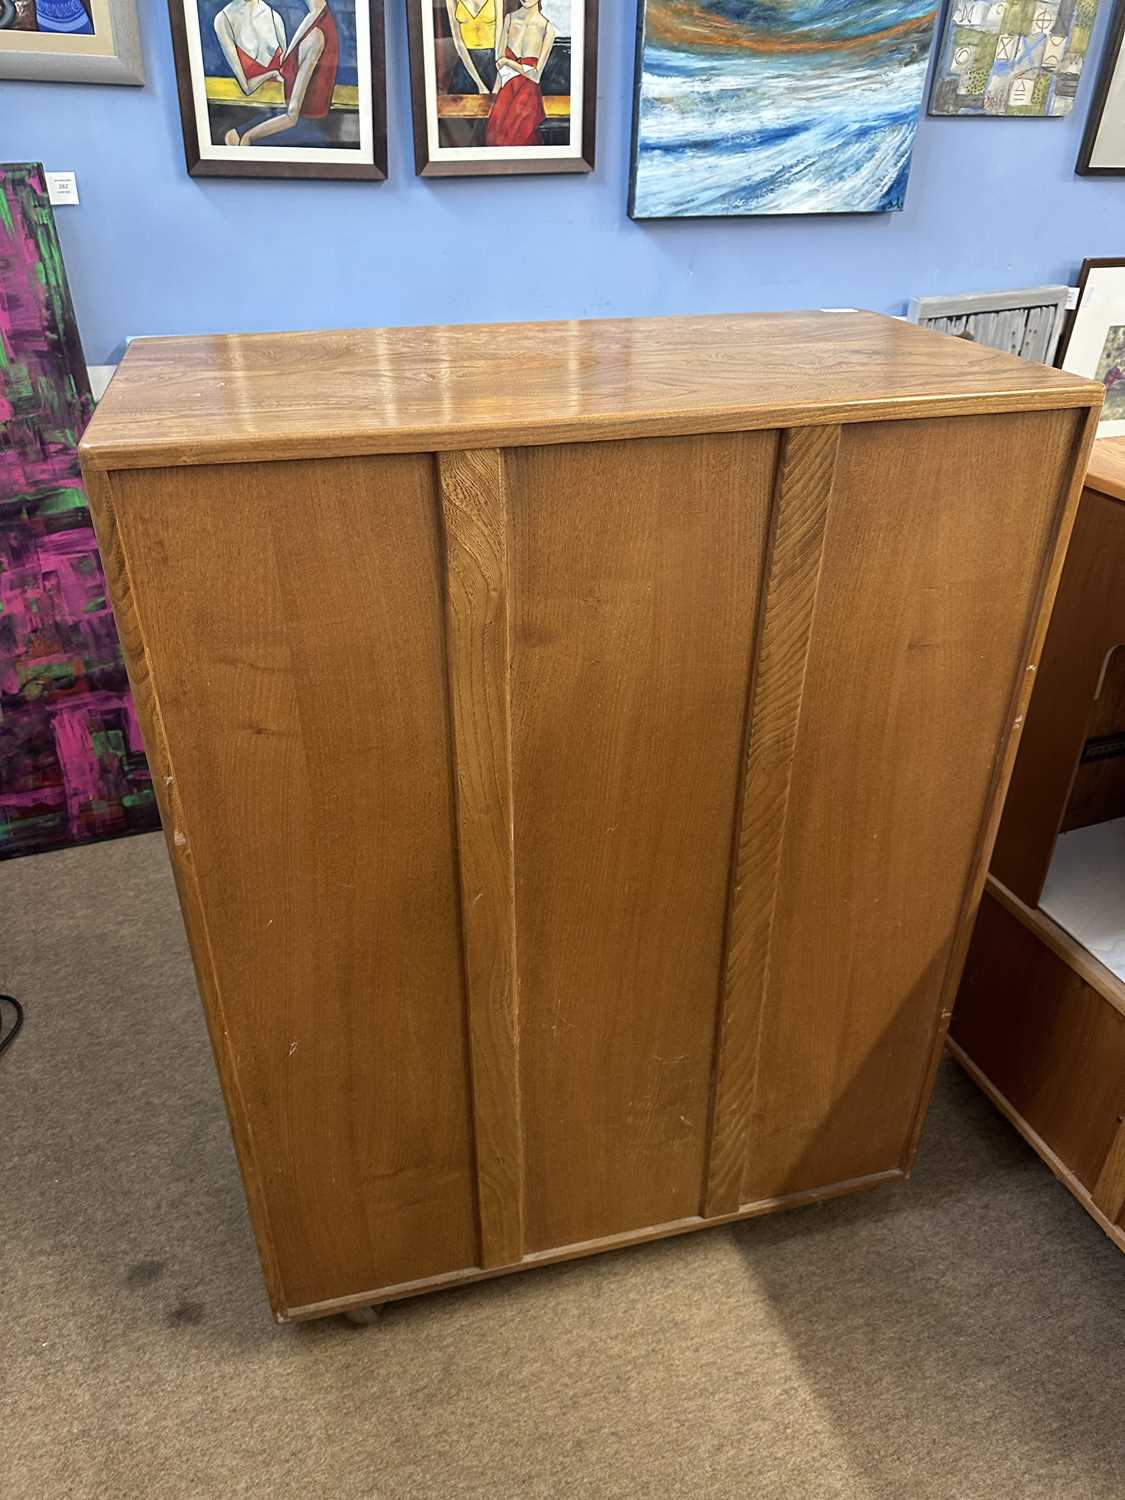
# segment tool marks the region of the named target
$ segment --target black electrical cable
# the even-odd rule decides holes
[[[22,1028],[24,1019],[24,1013],[22,1005],[12,996],[5,994],[0,994],[0,1004],[5,1003],[11,1006],[15,1014],[15,1020],[13,1025],[6,1035],[0,1037],[0,1055],[4,1052],[12,1043]]]

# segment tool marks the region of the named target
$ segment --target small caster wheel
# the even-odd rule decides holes
[[[346,1321],[356,1326],[373,1326],[379,1322],[382,1311],[381,1305],[366,1305],[347,1310],[343,1315]]]

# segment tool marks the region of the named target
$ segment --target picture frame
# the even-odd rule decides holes
[[[387,175],[386,65],[383,0],[268,0],[272,31],[264,40],[261,29],[247,30],[241,0],[168,0],[186,163],[190,176],[305,180],[328,179],[383,181]]]
[[[996,0],[948,0],[934,65],[927,113],[936,117],[1049,119],[1067,117],[1074,108],[1101,0],[1020,0],[1019,4]]]
[[[832,0],[807,0],[797,27],[791,5],[754,5],[753,45],[732,47],[730,39],[750,23],[732,23],[717,5],[684,5],[678,0],[638,0],[627,214],[634,222],[895,213],[904,208],[938,9],[904,4],[844,7]]]
[[[1068,320],[1061,343],[1058,359],[1059,367],[1071,373],[1102,381],[1107,393],[1098,432],[1101,437],[1125,435],[1125,258],[1086,258],[1080,274],[1077,306]]]
[[[1080,176],[1125,175],[1125,58],[1122,47],[1125,36],[1125,0],[1118,0],[1103,49],[1102,59],[1075,170]]]
[[[1069,290],[1064,284],[1050,285],[999,292],[915,298],[909,303],[907,320],[956,337],[965,338],[1049,366],[1054,364],[1065,320]]]
[[[470,177],[593,172],[595,166],[597,88],[598,0],[406,0],[416,174],[421,177]],[[511,56],[512,67],[498,57],[505,36],[515,33],[539,43],[535,58]]]
[[[58,25],[44,27],[34,0],[0,0],[0,79],[143,86],[145,77],[137,14],[137,0],[54,0],[52,18]]]

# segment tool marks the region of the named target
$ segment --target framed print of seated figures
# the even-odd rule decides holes
[[[418,176],[466,176],[589,172],[594,166],[596,93],[597,0],[407,0],[416,162]]]
[[[381,179],[386,178],[385,61],[382,0],[168,0],[187,165],[192,176]]]

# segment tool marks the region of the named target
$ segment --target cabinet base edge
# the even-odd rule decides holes
[[[956,1042],[948,1038],[946,1044],[949,1053],[998,1110],[1019,1133],[1119,1249],[1125,1252],[1125,1227],[1112,1223],[1095,1203],[1091,1193],[1003,1094],[996,1088],[982,1071]]]
[[[279,1323],[294,1322],[341,1314],[357,1307],[396,1301],[567,1261],[762,1216],[771,1213],[814,1204],[894,1180],[904,1180],[907,1174],[899,1167],[817,1188],[746,1204],[735,1212],[710,1217],[692,1216],[645,1228],[527,1254],[520,1260],[507,1265],[487,1268],[473,1267],[338,1298],[274,1311]]]

